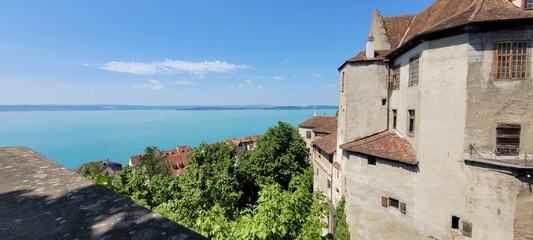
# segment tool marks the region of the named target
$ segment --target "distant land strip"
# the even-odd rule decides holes
[[[316,108],[317,110],[326,109],[337,109],[339,106],[329,105],[303,106],[285,106],[263,105],[229,105],[215,106],[217,105],[209,106],[210,105],[202,106],[150,106],[128,105],[0,105],[0,111],[79,111],[122,110],[311,110]]]

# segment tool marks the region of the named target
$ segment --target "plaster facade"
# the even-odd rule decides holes
[[[528,156],[533,155],[533,81],[529,73],[533,66],[531,50],[533,35],[533,30],[515,29],[507,31],[469,32],[427,39],[386,61],[370,60],[344,64],[340,69],[341,93],[339,99],[338,146],[394,127],[409,142],[416,153],[418,165],[410,165],[387,159],[377,159],[375,165],[369,163],[367,154],[348,151],[338,147],[337,159],[342,164],[341,178],[345,178],[346,213],[352,239],[531,239],[533,235],[533,194],[531,190],[532,179],[530,173],[533,169],[527,165]],[[495,42],[515,40],[526,41],[528,45],[527,65],[528,73],[526,78],[513,80],[495,80]],[[515,159],[504,159],[508,171],[504,172],[487,164],[466,164],[467,160],[472,159],[471,145],[484,157],[480,160],[498,163],[494,153],[496,146],[496,126],[501,123],[521,124],[520,153]],[[388,90],[389,67],[400,66],[400,86],[398,90]],[[418,84],[409,84],[411,60],[418,55]],[[405,214],[396,207],[383,206],[382,197],[403,203],[405,207]],[[414,131],[409,131],[410,110],[414,110]],[[397,117],[392,117],[394,109]]]
[[[306,143],[307,148],[311,151],[312,146],[311,145],[312,142],[314,138],[315,133],[313,132],[313,128],[299,127],[299,133],[302,138],[303,138]]]

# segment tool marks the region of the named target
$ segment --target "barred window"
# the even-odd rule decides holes
[[[393,70],[392,79],[390,79],[389,86],[389,90],[399,90],[400,82],[400,67],[401,66],[397,65],[393,67]]]
[[[527,4],[526,8],[529,9],[533,9],[533,0],[527,0]]]
[[[419,57],[418,55],[411,58],[410,57],[409,70],[409,77],[408,86],[413,86],[418,84],[419,72]]]
[[[527,61],[527,41],[521,41],[519,42],[496,42],[496,79],[522,79],[526,77]]]

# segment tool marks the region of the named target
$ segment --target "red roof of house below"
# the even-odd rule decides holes
[[[303,122],[299,124],[299,127],[312,128],[318,127],[319,126],[324,125],[332,121],[336,121],[337,117],[333,116],[313,116]]]
[[[327,153],[328,154],[332,154],[336,152],[337,146],[337,135],[336,131],[332,133],[316,140],[312,142],[313,146],[318,148]]]
[[[392,130],[386,130],[348,143],[344,143],[340,147],[348,151],[369,155],[389,160],[396,161],[412,165],[419,165],[414,150],[408,141],[396,131]]]

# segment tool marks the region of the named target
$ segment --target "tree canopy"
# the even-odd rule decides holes
[[[327,210],[327,205],[323,195],[312,192],[313,173],[307,161],[308,151],[303,140],[296,129],[287,123],[279,122],[277,126],[270,128],[258,142],[254,152],[250,153],[238,154],[233,146],[221,143],[215,144],[202,143],[189,154],[191,162],[179,177],[168,175],[169,168],[165,163],[164,152],[155,147],[147,147],[137,167],[126,167],[109,182],[108,187],[161,214],[212,239],[321,239],[321,232],[325,225],[321,219],[325,217]]]

